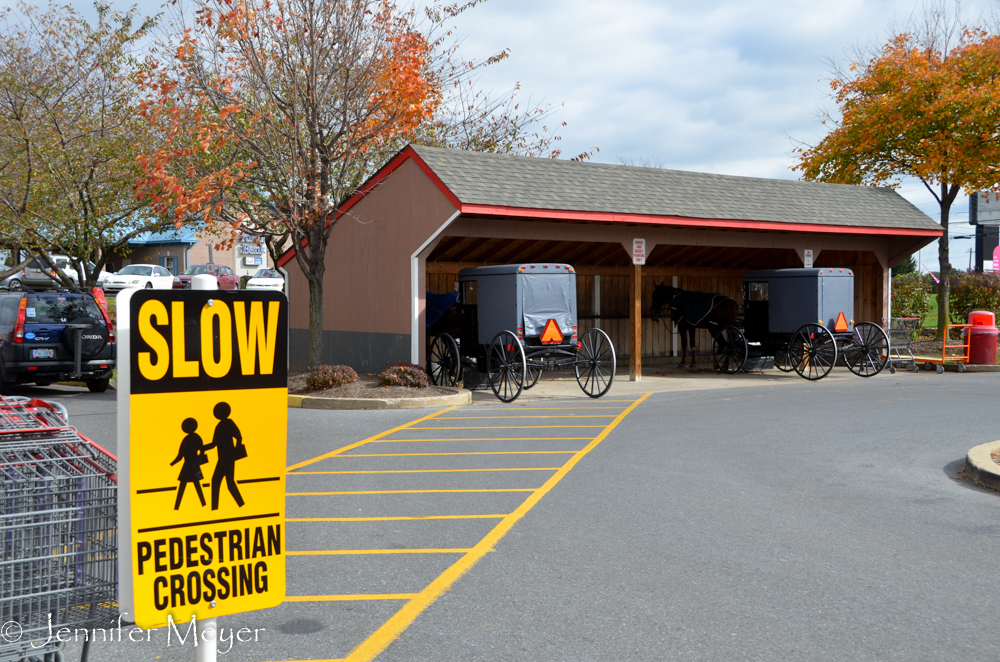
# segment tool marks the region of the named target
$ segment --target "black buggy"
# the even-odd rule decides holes
[[[588,396],[598,398],[608,392],[614,379],[616,360],[613,345],[604,331],[593,327],[578,336],[576,304],[576,274],[571,266],[563,264],[522,264],[464,269],[458,274],[458,295],[427,295],[428,371],[436,385],[455,385],[461,380],[467,388],[484,388],[487,384],[501,401],[510,402],[535,384],[543,370],[573,369],[580,387]]]
[[[743,278],[743,308],[742,325],[724,327],[714,339],[713,356],[715,367],[726,373],[774,368],[787,372],[793,371],[808,380],[817,380],[827,376],[840,357],[853,374],[865,377],[877,375],[889,362],[890,340],[882,327],[872,322],[854,322],[854,272],[846,268],[747,271]]]

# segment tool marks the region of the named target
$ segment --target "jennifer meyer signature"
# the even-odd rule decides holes
[[[122,618],[128,614],[119,614],[117,621],[117,626],[108,628],[61,628],[54,630],[51,611],[48,615],[48,637],[43,643],[38,640],[30,642],[30,647],[37,649],[52,645],[56,642],[64,643],[90,641],[122,642],[127,641],[135,643],[151,642],[154,633],[161,633],[160,629],[144,630],[137,626],[122,625]],[[197,631],[194,616],[186,626],[179,628],[168,614],[168,625],[165,629],[166,633],[166,645],[171,646],[176,639],[177,646],[186,646],[189,640],[194,647],[205,644],[209,639],[210,630]],[[235,642],[245,643],[259,641],[260,633],[266,632],[266,628],[231,628],[217,627],[218,642],[217,649],[220,654],[225,654],[231,651]],[[0,639],[7,643],[14,643],[21,639],[23,631],[21,625],[16,621],[8,621],[0,625]]]

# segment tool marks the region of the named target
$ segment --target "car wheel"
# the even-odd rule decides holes
[[[14,279],[8,282],[8,291],[23,291],[23,286],[20,280]]]
[[[88,381],[87,386],[90,392],[101,393],[108,391],[110,379],[108,377],[103,379],[99,379]]]
[[[145,289],[153,289],[153,285],[152,282],[147,282],[145,286]]]

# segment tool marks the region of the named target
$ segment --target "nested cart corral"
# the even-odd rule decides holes
[[[856,375],[868,378],[879,373],[889,362],[890,342],[885,330],[873,322],[854,320],[854,273],[848,268],[813,268],[746,272],[743,278],[744,303],[741,324],[723,328],[716,336],[713,348],[715,366],[723,372],[734,373],[747,369],[762,369],[774,367],[787,372],[792,371],[809,380],[817,380],[827,376],[840,359]]]
[[[616,360],[613,344],[603,330],[592,328],[578,336],[576,300],[576,272],[570,265],[540,263],[463,269],[458,273],[458,295],[428,295],[428,371],[436,385],[456,385],[461,380],[467,388],[484,388],[487,384],[501,401],[510,402],[536,383],[542,371],[572,369],[582,390],[590,397],[600,397],[607,393],[614,379]]]

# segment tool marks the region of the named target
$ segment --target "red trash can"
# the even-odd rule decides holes
[[[972,325],[969,329],[969,364],[982,365],[996,365],[997,358],[998,335],[999,331],[996,325],[994,313],[989,311],[974,311],[969,314],[968,324]]]

